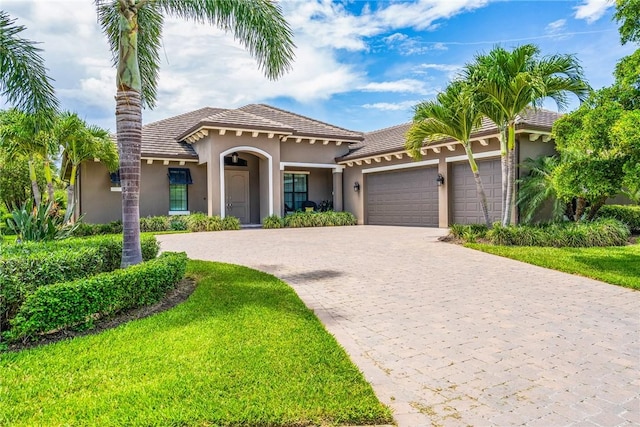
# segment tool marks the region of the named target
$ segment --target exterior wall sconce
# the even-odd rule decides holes
[[[356,181],[354,184],[353,188],[355,192],[359,192],[360,190],[360,186],[359,182]]]
[[[438,186],[443,186],[445,182],[445,179],[443,175],[439,173],[438,174],[436,180]]]
[[[231,160],[233,164],[237,164],[239,159],[239,156],[237,152],[233,152],[231,156]]]

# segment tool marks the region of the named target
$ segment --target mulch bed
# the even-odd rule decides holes
[[[97,334],[103,331],[114,328],[130,321],[140,319],[171,309],[187,299],[192,294],[196,287],[196,280],[189,278],[185,278],[178,283],[176,287],[168,292],[162,300],[155,304],[130,310],[111,316],[99,319],[94,321],[94,328],[87,330],[77,331],[65,329],[41,336],[34,340],[12,344],[8,346],[8,351],[20,351],[25,349],[32,348],[76,337]]]

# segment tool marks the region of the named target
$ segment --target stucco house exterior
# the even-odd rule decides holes
[[[263,104],[251,104],[237,109],[203,108],[143,126],[140,207],[141,216],[168,215],[203,212],[209,215],[235,215],[244,224],[259,224],[268,214],[284,215],[287,211],[301,209],[305,201],[331,203],[335,211],[347,210],[355,214],[361,224],[446,227],[450,224],[482,222],[474,183],[463,147],[454,140],[444,140],[423,149],[423,159],[415,162],[404,149],[404,136],[410,123],[366,133],[356,132]],[[121,219],[121,199],[116,174],[110,174],[99,161],[82,163],[77,186],[79,209],[89,223],[103,223]],[[497,220],[500,213],[501,176],[498,130],[488,119],[472,136],[472,144],[489,201],[491,216]],[[555,152],[550,134],[552,124],[560,116],[552,111],[536,110],[521,116],[517,125],[517,161]]]

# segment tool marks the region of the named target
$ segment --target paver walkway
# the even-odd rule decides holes
[[[157,236],[164,250],[186,251],[191,258],[236,263],[272,273],[289,283],[349,353],[383,402],[392,407],[398,426],[613,426],[640,425],[640,293],[631,290],[498,257],[436,241],[442,229],[360,226],[310,229],[254,230]]]

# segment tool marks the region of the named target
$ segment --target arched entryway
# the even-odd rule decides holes
[[[258,222],[265,216],[274,214],[273,167],[273,160],[270,154],[259,148],[248,146],[235,146],[220,153],[220,212],[222,219],[228,214],[233,215],[234,208],[237,212],[236,216],[242,215],[241,222],[245,223]],[[259,175],[251,177],[250,171],[237,163],[226,165],[225,159],[235,154],[242,160],[247,161],[247,167],[251,162],[251,158],[247,158],[247,154],[258,160],[257,167],[253,167],[253,175]],[[253,199],[254,211],[259,213],[251,215],[250,206]],[[255,205],[256,200],[259,204],[259,209]],[[241,159],[244,152],[246,159]],[[259,191],[256,198],[255,191]],[[237,203],[246,204],[242,206]],[[251,190],[253,186],[253,195]],[[235,199],[235,207],[233,205]]]

